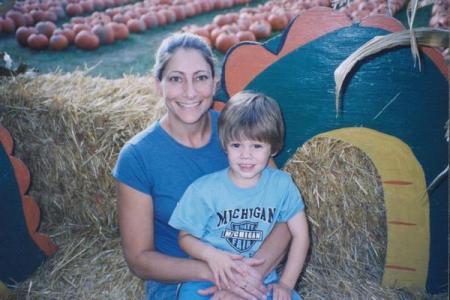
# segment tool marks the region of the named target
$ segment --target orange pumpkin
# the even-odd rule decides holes
[[[53,35],[60,34],[64,35],[67,39],[69,44],[71,44],[74,42],[75,34],[73,30],[69,28],[64,28],[62,29],[58,28],[54,30]]]
[[[168,24],[173,23],[177,21],[176,13],[170,8],[162,10],[165,15],[166,19]]]
[[[37,33],[33,33],[28,37],[27,42],[28,46],[33,49],[36,50],[40,50],[45,49],[48,47],[49,41],[47,36],[43,34]]]
[[[214,17],[212,22],[219,27],[223,26],[230,23],[230,19],[228,15],[220,14]]]
[[[73,16],[82,15],[83,13],[83,9],[81,5],[77,3],[69,3],[66,7],[66,12],[68,16]]]
[[[45,34],[48,38],[52,35],[54,30],[56,29],[56,25],[52,22],[48,21],[41,21],[36,24],[35,27],[38,33],[40,33]]]
[[[239,41],[256,41],[256,37],[255,37],[254,33],[248,30],[246,31],[239,31],[237,34],[237,38],[238,36]]]
[[[28,45],[27,40],[29,36],[33,33],[37,33],[37,30],[33,27],[29,27],[21,26],[16,32],[15,34],[17,42],[21,45],[23,46],[27,46]]]
[[[104,45],[111,44],[114,42],[114,33],[113,28],[109,26],[104,24],[98,24],[93,27],[92,32],[98,36],[100,43],[100,45]]]
[[[215,46],[220,52],[225,53],[229,50],[228,49],[237,44],[240,42],[236,34],[227,32],[222,32],[217,38],[215,42]]]
[[[261,20],[252,23],[249,28],[249,30],[253,32],[257,40],[258,39],[264,39],[268,38],[271,34],[271,25],[267,21]]]
[[[156,14],[152,12],[148,12],[140,17],[141,20],[145,23],[146,27],[146,29],[150,29],[158,26],[158,20]]]
[[[139,19],[130,19],[127,23],[127,25],[129,32],[138,33],[142,32],[146,30],[146,27],[145,22]]]
[[[163,26],[167,24],[167,20],[165,15],[164,12],[160,11],[158,11],[157,13],[156,11],[156,16],[158,21],[158,25],[161,26]]]
[[[2,32],[9,33],[14,33],[16,29],[15,23],[14,22],[11,18],[7,17],[3,18],[0,17],[0,22],[2,30]]]
[[[112,22],[107,25],[111,26],[114,32],[114,36],[115,40],[122,40],[127,39],[129,35],[129,31],[127,26],[125,24]]]
[[[174,5],[172,8],[175,13],[176,16],[176,20],[179,21],[184,20],[186,18],[186,14],[185,7],[184,5]]]
[[[93,33],[87,30],[82,30],[76,35],[75,40],[75,46],[81,49],[86,50],[94,50],[98,48],[100,44],[100,41],[98,37]]]
[[[85,1],[81,1],[80,4],[83,10],[83,13],[92,13],[94,10],[94,4],[92,0],[83,0]]]
[[[7,12],[5,16],[11,19],[14,23],[16,28],[18,28],[26,25],[27,21],[24,15],[20,12],[12,10],[11,10]]]
[[[75,36],[80,32],[84,30],[89,31],[91,30],[91,27],[89,25],[85,24],[76,24],[73,26],[73,30],[75,34]]]
[[[45,21],[45,14],[43,10],[38,9],[34,9],[30,11],[30,15],[31,15],[35,23],[39,22],[40,21]]]
[[[69,42],[65,35],[61,34],[54,34],[50,37],[49,44],[51,49],[56,50],[61,50],[65,49],[69,46]]]
[[[274,31],[280,31],[286,28],[288,24],[288,19],[285,14],[277,14],[273,13],[268,16],[268,21]]]

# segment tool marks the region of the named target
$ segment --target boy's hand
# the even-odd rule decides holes
[[[272,291],[272,296],[273,300],[291,300],[291,297],[292,289],[286,285],[281,282],[277,283],[275,283],[270,285],[269,287]]]
[[[238,284],[236,275],[238,274],[245,277],[245,269],[241,266],[245,265],[242,262],[243,256],[230,253],[211,247],[205,253],[206,260],[213,274],[215,283],[219,289],[228,289],[232,286]]]
[[[245,270],[246,275],[242,275],[238,273],[234,273],[237,279],[238,284],[232,286],[228,289],[229,293],[220,293],[217,286],[214,286],[207,289],[203,289],[198,291],[199,294],[205,296],[219,293],[217,300],[218,299],[222,299],[221,297],[232,297],[232,295],[236,295],[243,299],[249,300],[258,299],[266,299],[266,294],[267,290],[262,283],[262,275],[258,273],[254,267],[264,263],[264,259],[250,258],[244,258],[241,265]],[[227,299],[229,298],[222,298]]]

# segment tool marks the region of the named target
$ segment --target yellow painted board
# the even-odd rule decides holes
[[[388,236],[387,241],[386,259],[382,285],[397,288],[408,288],[412,290],[425,290],[428,271],[430,235],[429,230],[429,205],[424,172],[420,164],[408,145],[397,138],[371,129],[359,127],[337,129],[320,135],[338,139],[348,143],[360,149],[367,154],[374,164],[381,178],[383,188],[386,212]]]

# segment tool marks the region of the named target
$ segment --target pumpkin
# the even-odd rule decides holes
[[[195,6],[191,3],[189,3],[185,5],[186,18],[187,17],[192,17],[196,15],[197,13]]]
[[[280,31],[286,28],[288,24],[288,20],[289,21],[285,14],[277,14],[273,13],[268,16],[268,21],[274,31]]]
[[[76,24],[73,26],[73,30],[75,34],[75,36],[80,32],[84,30],[90,31],[91,29],[91,27],[89,25],[85,24]]]
[[[271,33],[271,25],[267,21],[261,20],[252,23],[249,28],[249,30],[253,32],[257,40],[258,39],[264,39],[269,37]]]
[[[45,49],[48,47],[49,41],[47,36],[43,34],[37,33],[33,33],[28,37],[27,42],[28,46],[33,49],[36,50],[40,50]]]
[[[104,0],[93,0],[94,8],[94,10],[98,11],[102,11],[106,9],[106,5]]]
[[[172,8],[175,13],[176,16],[176,20],[179,21],[184,20],[186,18],[186,14],[185,7],[184,5],[174,5]]]
[[[83,13],[83,9],[81,5],[77,3],[69,3],[66,7],[66,11],[67,15],[72,17],[73,16],[82,15]]]
[[[127,39],[129,35],[129,31],[127,26],[125,24],[112,22],[107,25],[111,26],[114,32],[114,36],[115,40],[122,40]]]
[[[230,19],[228,15],[223,14],[219,14],[214,17],[212,22],[219,27],[223,26],[230,23]]]
[[[218,35],[217,39],[215,41],[215,46],[220,52],[225,53],[227,52],[229,48],[240,42],[236,34],[228,32],[222,32],[222,33]]]
[[[56,29],[56,25],[52,22],[48,21],[41,21],[36,24],[35,27],[38,33],[40,33],[45,34],[48,38],[52,35],[54,30]]]
[[[68,47],[69,46],[69,42],[65,35],[61,34],[54,34],[50,37],[49,44],[50,48],[54,50],[62,50]]]
[[[75,37],[75,46],[81,49],[86,50],[94,50],[98,48],[100,44],[99,38],[96,35],[90,31],[86,30],[81,30]]]
[[[127,25],[129,32],[138,33],[142,32],[146,30],[146,27],[145,22],[139,19],[130,19],[127,23]]]
[[[12,33],[15,32],[16,28],[14,21],[10,18],[9,17],[1,18],[0,16],[0,22],[2,30],[2,32],[8,33]]]
[[[240,31],[236,34],[240,42],[241,41],[256,41],[256,37],[255,37],[254,33],[248,30],[244,31]]]
[[[89,0],[83,0],[85,1],[81,1],[80,4],[82,8],[84,13],[90,13],[94,11],[94,5],[93,1]]]
[[[158,11],[157,13],[156,11],[156,16],[158,21],[158,25],[161,26],[165,25],[167,24],[167,20],[165,15],[164,12],[160,11]]]
[[[27,21],[23,13],[17,11],[11,10],[6,13],[5,17],[7,17],[13,20],[14,23],[16,28],[18,28],[26,25]]]
[[[146,27],[146,29],[150,29],[158,26],[158,21],[155,13],[150,12],[141,16],[140,19],[141,20],[145,23]]]
[[[30,15],[31,15],[34,21],[34,23],[36,23],[40,21],[45,21],[45,15],[44,11],[36,9],[34,9],[30,11]]]
[[[92,28],[92,32],[98,36],[100,43],[100,45],[104,45],[111,44],[114,42],[114,31],[112,27],[104,24],[97,24]]]
[[[58,19],[58,17],[55,12],[49,10],[45,12],[44,15],[45,20],[52,22],[56,22]]]
[[[64,35],[67,39],[70,45],[71,44],[74,42],[75,34],[75,33],[72,29],[68,28],[64,28],[62,29],[58,28],[54,30],[53,35],[60,34]]]
[[[22,26],[20,27],[19,27],[15,34],[17,42],[21,45],[23,46],[27,46],[28,45],[27,40],[29,36],[33,33],[37,33],[37,30],[33,27],[28,27]]]
[[[167,23],[173,23],[177,21],[177,18],[175,12],[170,8],[166,9],[164,9],[163,12],[164,13],[166,17]]]

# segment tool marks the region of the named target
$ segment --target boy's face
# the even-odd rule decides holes
[[[251,187],[256,185],[264,168],[266,167],[271,156],[271,145],[267,143],[253,140],[245,140],[235,141],[231,140],[226,146],[226,150],[230,166],[230,171],[229,173],[230,177],[235,184],[240,187]]]

